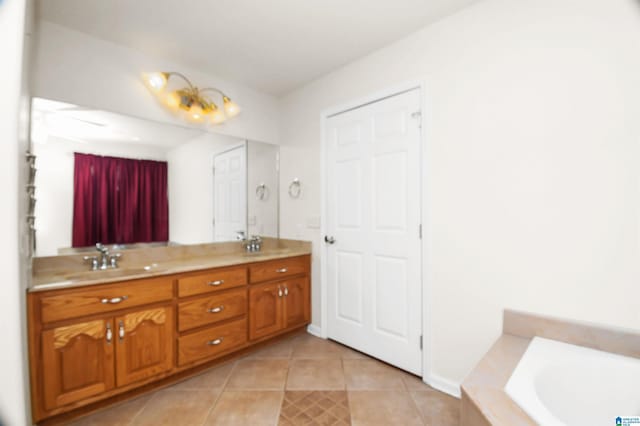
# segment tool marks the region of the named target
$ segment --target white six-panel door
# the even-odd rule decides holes
[[[240,234],[246,236],[247,228],[247,169],[246,162],[247,156],[246,143],[238,147],[216,155],[214,159],[214,241],[226,241],[237,240]]]
[[[415,89],[327,118],[325,131],[327,151],[327,210],[326,214],[327,278],[328,337],[416,374],[422,374],[421,335],[422,313],[421,306],[420,180],[420,91]]]

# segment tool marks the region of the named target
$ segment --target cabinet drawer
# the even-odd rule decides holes
[[[178,347],[178,362],[180,366],[203,359],[212,358],[236,348],[243,346],[247,340],[247,326],[246,319],[242,319],[228,324],[218,326],[214,326],[202,331],[197,332],[190,335],[179,338]]]
[[[229,268],[213,270],[203,273],[178,279],[178,295],[182,297],[206,293],[219,290],[231,288],[247,284],[247,270],[245,267]]]
[[[306,273],[310,270],[309,256],[300,256],[302,257],[287,258],[264,262],[252,265],[250,268],[250,280],[252,283],[265,281],[300,274]]]
[[[201,297],[191,301],[180,303],[178,308],[179,314],[179,331],[183,331],[243,315],[247,313],[247,290],[244,288],[239,290],[235,290],[228,292],[207,297]]]
[[[40,297],[42,319],[44,323],[73,318],[87,315],[111,312],[116,310],[173,299],[173,289],[172,280],[165,277],[141,280],[67,290],[49,295]]]

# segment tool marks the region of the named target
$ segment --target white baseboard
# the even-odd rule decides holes
[[[427,384],[436,389],[457,398],[461,398],[461,393],[460,384],[450,380],[434,374],[431,374],[424,377],[423,379]]]
[[[311,325],[308,325],[307,330],[308,333],[320,338],[325,338],[322,336],[322,332],[321,328],[313,324],[309,324]]]

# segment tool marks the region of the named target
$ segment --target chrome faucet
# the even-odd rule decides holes
[[[100,269],[103,270],[107,269],[109,266],[109,249],[102,244],[103,243],[98,242],[96,245],[96,250],[100,253],[99,266]]]
[[[247,240],[243,241],[243,244],[247,252],[257,252],[261,250],[262,242],[262,241],[261,237],[254,235],[253,235]]]
[[[91,270],[95,271],[99,269],[101,270],[105,270],[109,268],[118,268],[118,260],[121,256],[121,253],[111,254],[109,253],[109,249],[101,243],[99,241],[96,245],[96,250],[100,253],[99,257],[97,256],[84,256],[83,260],[91,262]]]

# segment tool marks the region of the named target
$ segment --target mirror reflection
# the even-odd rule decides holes
[[[243,239],[251,235],[278,237],[278,146],[207,132],[197,129],[166,124],[46,99],[34,98],[32,105],[32,144],[36,170],[33,207],[36,256],[50,256],[94,249],[95,243],[101,243],[121,249],[149,245],[192,244]]]

